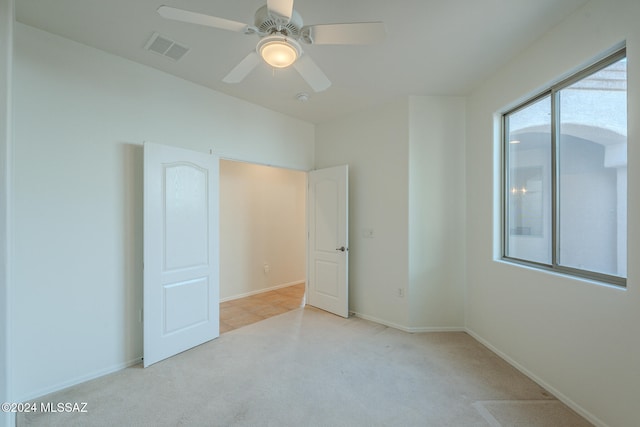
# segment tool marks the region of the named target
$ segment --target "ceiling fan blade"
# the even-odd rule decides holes
[[[157,11],[163,18],[173,20],[202,25],[237,32],[245,32],[249,25],[238,22],[204,14],[175,8],[163,5],[158,8]]]
[[[238,83],[242,81],[258,64],[260,62],[260,58],[256,52],[252,51],[237,65],[223,78],[223,82],[228,83]]]
[[[267,0],[267,7],[270,13],[274,14],[281,18],[285,21],[284,24],[288,23],[291,18],[293,11],[293,0]]]
[[[302,35],[301,39],[305,42],[311,44],[329,45],[352,44],[370,44],[382,42],[386,35],[386,30],[383,22],[364,22],[362,23],[324,24],[308,26],[302,27]]]
[[[320,92],[325,90],[331,86],[331,82],[323,72],[309,56],[304,53],[293,65],[302,77],[315,92]]]

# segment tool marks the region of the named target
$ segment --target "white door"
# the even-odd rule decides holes
[[[347,318],[349,314],[348,303],[348,164],[335,167],[313,171],[308,174],[309,187],[308,196],[308,218],[309,236],[307,264],[308,268],[307,279],[308,287],[307,304]]]
[[[219,247],[218,212],[219,162],[217,156],[156,144],[144,143],[144,263],[144,363],[145,367],[217,337],[219,333]]]

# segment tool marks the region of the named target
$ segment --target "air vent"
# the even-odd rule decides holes
[[[189,50],[189,48],[174,41],[156,32],[155,31],[146,44],[145,49],[149,51],[166,57],[174,61],[180,60]]]

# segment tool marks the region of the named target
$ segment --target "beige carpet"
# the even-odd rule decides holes
[[[145,369],[138,366],[43,397],[37,402],[87,402],[86,413],[22,414],[18,420],[18,426],[453,426],[529,426],[586,426],[591,425],[465,333],[439,333],[409,334],[357,318],[345,319],[305,307],[227,333],[213,341]]]

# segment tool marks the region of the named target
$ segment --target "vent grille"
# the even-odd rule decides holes
[[[191,49],[174,41],[156,32],[154,32],[146,44],[145,49],[149,51],[163,56],[175,61],[179,60]]]

